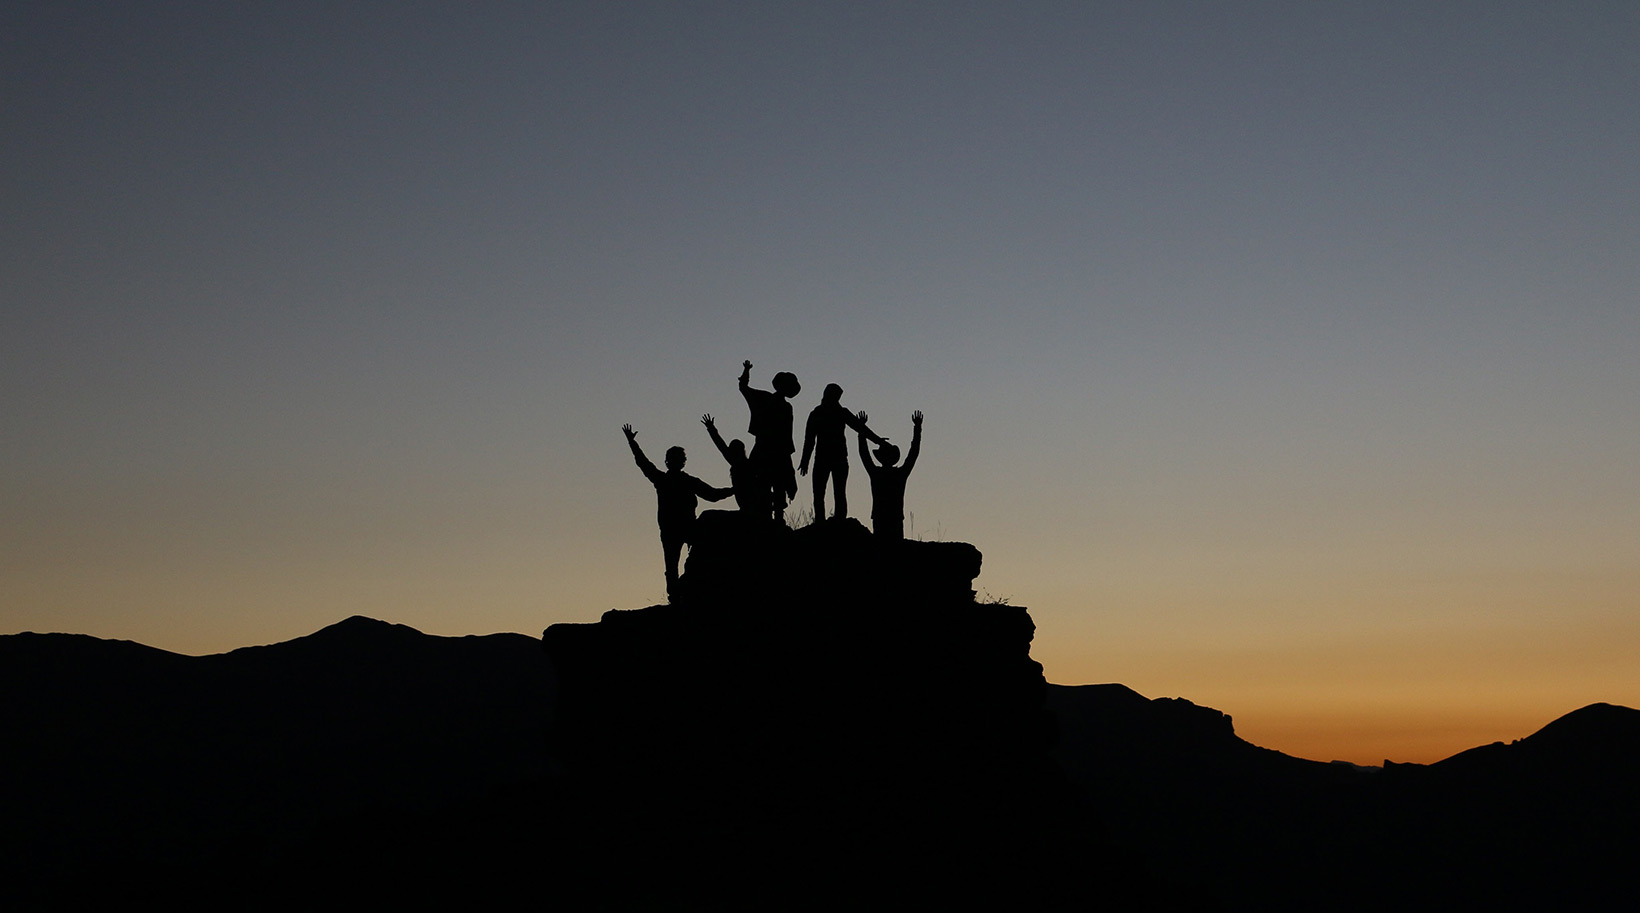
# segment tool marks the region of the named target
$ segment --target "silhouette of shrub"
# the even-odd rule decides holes
[[[793,529],[806,528],[814,523],[814,512],[812,508],[799,508],[794,505],[788,507],[785,514],[785,519],[788,526]]]

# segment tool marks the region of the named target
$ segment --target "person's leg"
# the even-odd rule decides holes
[[[796,474],[789,454],[781,453],[770,456],[772,465],[770,475],[775,481],[773,496],[773,516],[776,521],[785,524],[784,513],[789,502],[794,499],[798,489],[796,482]]]
[[[818,523],[825,518],[824,495],[827,479],[830,472],[830,466],[823,460],[816,460],[811,473],[813,496],[813,508],[814,522]]]
[[[769,498],[767,516],[771,516],[775,522],[783,524],[788,491],[787,476],[794,476],[789,454],[775,453],[770,448],[758,442],[753,449],[750,458],[760,477],[759,488],[768,493]],[[795,493],[794,482],[789,489]]]
[[[848,514],[846,487],[848,475],[848,464],[846,459],[839,461],[831,471],[834,502],[834,517],[838,519],[846,518]]]
[[[673,591],[679,575],[678,570],[682,547],[685,539],[681,536],[662,535],[662,540],[666,566],[666,585],[669,596]]]

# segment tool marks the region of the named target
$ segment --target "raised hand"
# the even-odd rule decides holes
[[[869,421],[867,413],[862,410],[857,413],[857,417],[863,425]]]
[[[743,368],[746,370],[750,370],[753,366],[752,362],[748,360],[743,360]]]
[[[918,410],[913,413],[912,419],[915,426],[921,426],[924,417],[922,411]]]
[[[635,440],[636,434],[631,424],[627,423],[622,425],[622,430],[628,440],[631,441]]]
[[[714,427],[715,423],[714,417],[710,413],[702,415],[701,419],[701,423],[710,429]]]

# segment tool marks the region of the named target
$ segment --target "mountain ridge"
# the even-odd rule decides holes
[[[79,659],[91,658],[99,661],[165,663],[252,656],[271,649],[287,649],[319,643],[328,651],[333,643],[352,649],[379,650],[391,643],[404,644],[423,638],[447,641],[512,640],[535,649],[539,644],[538,638],[515,632],[457,635],[427,634],[412,626],[356,614],[306,634],[267,644],[248,645],[210,654],[185,654],[123,638],[103,638],[82,633],[26,631],[0,635],[0,661],[13,663],[50,654],[50,662],[66,668]],[[1594,702],[1556,717],[1532,732],[1507,742],[1499,741],[1470,747],[1431,762],[1407,762],[1388,759],[1388,767],[1426,767],[1454,762],[1474,752],[1490,752],[1519,745],[1533,739],[1540,743],[1551,738],[1558,742],[1569,741],[1562,735],[1573,727],[1582,733],[1569,742],[1600,741],[1583,721],[1598,716],[1603,724],[1620,724],[1624,731],[1640,723],[1640,709],[1604,702]],[[1181,697],[1148,697],[1120,683],[1095,683],[1075,684],[1049,683],[1052,689],[1120,689],[1139,702],[1179,702],[1221,715],[1234,733],[1231,715]],[[1316,764],[1341,764],[1346,762],[1306,758],[1247,742],[1261,750]],[[615,616],[644,609],[611,609]],[[1374,769],[1384,765],[1350,764],[1358,768]],[[1596,733],[1605,726],[1595,725]]]
[[[725,908],[756,906],[786,885],[819,883],[809,900],[874,896],[885,906],[960,899],[1064,908],[1162,909],[1250,904],[1300,910],[1324,894],[1334,909],[1404,908],[1479,898],[1504,910],[1571,897],[1598,908],[1597,891],[1621,883],[1639,841],[1640,804],[1627,765],[1640,749],[1640,711],[1604,703],[1576,709],[1513,743],[1479,746],[1435,763],[1368,768],[1296,758],[1240,739],[1228,714],[1178,698],[1148,698],[1123,685],[1049,685],[1028,652],[1034,629],[1027,609],[974,600],[979,551],[961,543],[884,544],[846,523],[772,534],[727,527],[692,553],[676,603],[608,612],[595,624],[553,626],[540,640],[516,634],[443,637],[357,615],[288,641],[196,657],[73,633],[0,635],[0,733],[7,735],[0,809],[0,875],[27,908],[165,895],[179,883],[264,892],[270,906],[295,902],[335,880],[358,901],[569,899],[569,889],[619,888],[607,905],[674,905],[681,896]],[[867,881],[887,879],[898,888],[874,895]]]

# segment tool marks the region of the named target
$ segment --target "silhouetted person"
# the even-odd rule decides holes
[[[731,487],[738,507],[748,518],[767,519],[770,513],[769,493],[765,486],[760,485],[761,477],[753,466],[742,441],[738,438],[726,444],[717,429],[712,415],[706,413],[701,419],[713,442],[730,466]]]
[[[907,477],[913,468],[919,455],[923,414],[918,410],[913,413],[914,433],[904,466],[894,466],[900,456],[898,448],[886,442],[877,448],[877,457],[882,466],[875,465],[867,448],[865,435],[858,437],[859,454],[871,480],[873,499],[872,519],[874,532],[877,536],[894,539],[904,539],[904,495]],[[862,423],[867,421],[867,415],[862,411],[858,416]]]
[[[747,402],[750,412],[748,431],[755,439],[750,458],[763,484],[770,491],[769,508],[772,518],[784,524],[784,510],[788,500],[795,497],[797,484],[791,461],[795,447],[793,441],[793,413],[789,399],[800,393],[800,385],[796,377],[788,372],[779,372],[772,380],[773,392],[754,389],[748,384],[752,362],[746,360],[738,382],[739,389]]]
[[[630,424],[624,424],[622,428],[637,465],[656,490],[658,507],[657,516],[666,564],[666,582],[668,594],[672,593],[678,577],[678,565],[683,545],[691,540],[696,517],[697,497],[715,502],[735,493],[729,488],[716,488],[682,471],[686,461],[686,451],[680,446],[672,446],[665,453],[666,472],[662,472],[648,459],[636,441],[636,434]]]
[[[843,389],[833,382],[825,387],[821,403],[810,412],[807,422],[803,449],[798,472],[808,475],[811,453],[814,457],[814,475],[812,480],[814,500],[814,522],[825,519],[824,494],[828,476],[833,480],[834,516],[840,519],[848,515],[846,487],[849,468],[845,427],[851,427],[864,438],[869,438],[880,445],[888,445],[888,440],[871,431],[862,420],[839,404]]]

